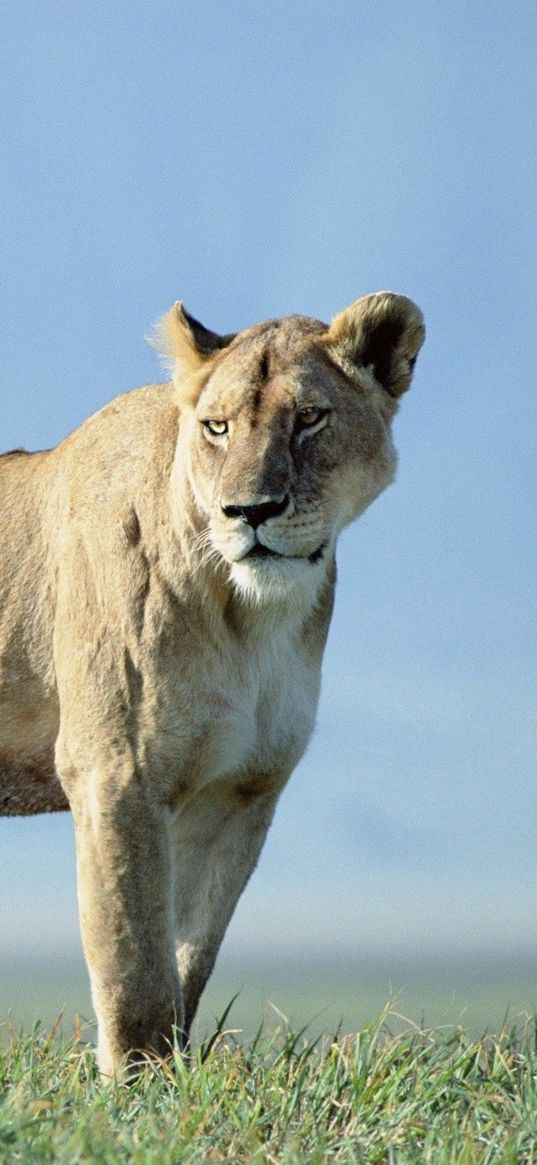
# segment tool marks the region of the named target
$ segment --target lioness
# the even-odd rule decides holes
[[[0,457],[0,806],[5,815],[71,810],[75,823],[81,929],[99,1030],[97,1059],[104,1075],[169,1050],[175,1025],[185,1041],[233,909],[257,861],[280,792],[307,745],[316,713],[322,656],[332,610],[337,536],[392,480],[396,460],[389,428],[400,396],[408,387],[424,333],[421,311],[406,297],[380,292],[360,299],[335,317],[330,326],[301,316],[276,319],[224,337],[207,330],[176,303],[159,327],[162,345],[173,365],[173,381],[140,388],[114,400],[53,450],[29,454],[19,450]]]

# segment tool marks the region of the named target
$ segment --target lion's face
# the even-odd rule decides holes
[[[379,314],[379,295],[357,302],[369,305],[369,328],[361,317],[363,362],[356,359],[356,305],[334,321],[330,329],[319,322],[296,316],[256,326],[223,343],[178,381],[183,391],[180,451],[203,522],[199,542],[203,554],[228,565],[230,578],[242,592],[258,599],[319,584],[341,528],[361,513],[392,479],[396,460],[389,427],[402,380],[410,381],[411,365],[422,337],[421,317],[409,300],[383,295],[392,311]],[[196,323],[181,313],[194,338]],[[382,367],[385,383],[377,378]]]

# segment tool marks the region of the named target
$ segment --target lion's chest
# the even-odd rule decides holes
[[[275,774],[289,773],[304,751],[313,727],[318,697],[319,673],[293,646],[290,640],[283,634],[264,643],[253,641],[246,652],[231,653],[226,662],[219,658],[208,659],[200,679],[196,716],[187,746],[187,769],[198,787],[226,776],[244,773]]]

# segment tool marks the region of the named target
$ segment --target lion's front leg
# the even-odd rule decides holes
[[[182,1001],[173,940],[169,812],[151,797],[135,778],[125,778],[125,773],[93,771],[69,775],[68,783],[76,833],[78,893],[83,944],[90,975],[93,1001],[98,1020],[98,1063],[103,1074],[112,1075],[126,1065],[143,1059],[140,1053],[169,1054],[174,1026],[182,1028]]]
[[[184,1032],[188,1035],[201,995],[215,962],[221,942],[238,900],[256,864],[272,818],[282,781],[273,780],[259,783],[219,781],[206,787],[177,814],[172,828],[175,863],[175,924],[177,957],[184,998]]]

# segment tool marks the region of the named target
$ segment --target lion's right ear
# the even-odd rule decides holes
[[[151,342],[171,366],[174,381],[181,395],[189,397],[188,383],[197,379],[196,375],[204,370],[219,351],[228,346],[234,338],[234,334],[220,335],[209,330],[187,312],[181,302],[177,301],[163,318],[157,323]]]

